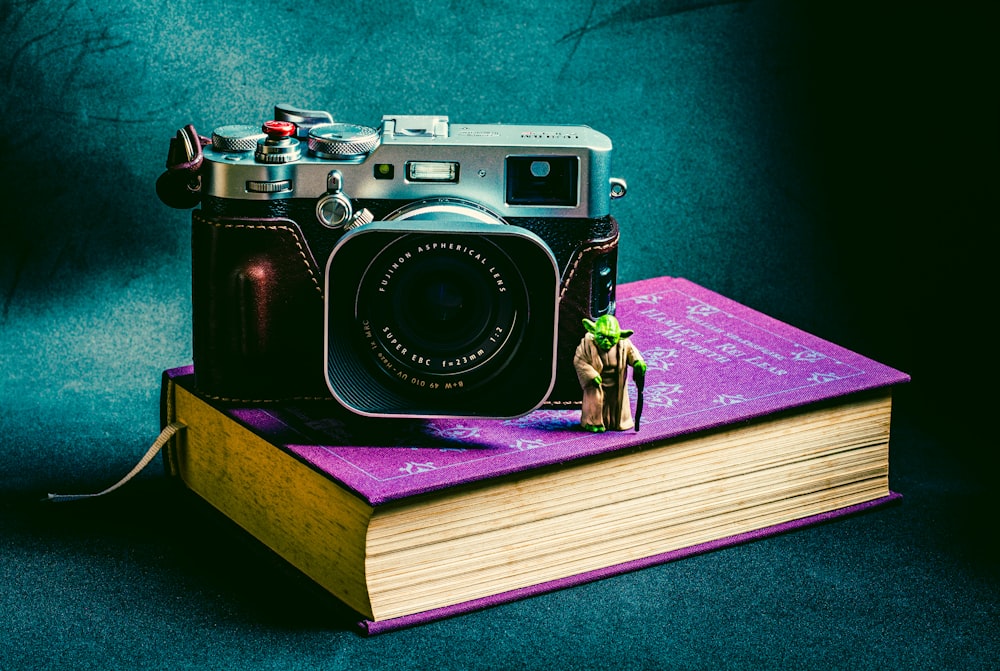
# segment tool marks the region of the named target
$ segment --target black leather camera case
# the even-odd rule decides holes
[[[297,222],[283,217],[234,217],[208,214],[197,210],[192,213],[193,348],[197,384],[201,392],[223,400],[260,402],[295,399],[331,398],[323,376],[323,274]],[[573,353],[582,335],[582,320],[613,310],[619,231],[614,217],[605,218],[590,239],[574,241],[555,251],[561,268],[557,376],[546,406],[577,407],[582,395],[572,365]]]

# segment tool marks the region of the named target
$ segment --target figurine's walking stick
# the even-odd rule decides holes
[[[634,430],[638,433],[640,426],[640,421],[643,409],[644,393],[645,371],[638,367],[633,369],[633,379],[637,388],[637,399],[636,410],[634,420]]]

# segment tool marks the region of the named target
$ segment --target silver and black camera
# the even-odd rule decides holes
[[[202,206],[193,213],[193,344],[196,379],[201,392],[221,398],[258,401],[332,396],[352,412],[373,416],[459,416],[514,417],[543,405],[577,407],[581,393],[572,366],[573,351],[581,336],[581,319],[614,312],[619,230],[608,206],[626,193],[624,181],[611,177],[609,137],[581,125],[455,124],[444,116],[384,116],[379,127],[337,122],[327,113],[277,105],[273,119],[258,125],[226,125],[206,139],[188,125],[171,142],[166,171],[156,185],[162,201],[176,207]]]

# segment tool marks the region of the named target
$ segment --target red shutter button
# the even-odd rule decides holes
[[[294,123],[287,121],[269,120],[264,122],[262,129],[270,138],[274,138],[289,137],[294,135],[296,131],[296,127]]]
[[[276,164],[293,162],[301,158],[300,141],[294,137],[297,129],[296,124],[286,121],[270,120],[263,123],[262,129],[266,136],[258,141],[254,154],[256,162]]]

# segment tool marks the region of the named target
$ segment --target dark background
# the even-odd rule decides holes
[[[0,183],[6,187],[0,257],[0,668],[720,668],[995,668],[1000,657],[995,436],[988,432],[997,344],[994,268],[998,178],[997,24],[990,3],[929,3],[657,0],[653,2],[347,2],[318,6],[220,0],[166,4],[0,0]],[[169,486],[157,461],[129,487],[103,500],[60,506],[39,503],[46,491],[99,491],[131,467],[157,433],[160,371],[190,362],[189,213],[160,205],[152,189],[174,130],[191,121],[205,135],[216,125],[261,121],[279,101],[329,109],[337,119],[373,124],[385,113],[443,113],[460,122],[584,123],[610,135],[616,144],[613,173],[628,180],[629,194],[612,206],[623,227],[619,280],[679,275],[911,374],[914,381],[896,394],[891,485],[906,497],[901,505],[841,522],[378,638],[364,640],[350,631],[351,614],[200,503]]]

